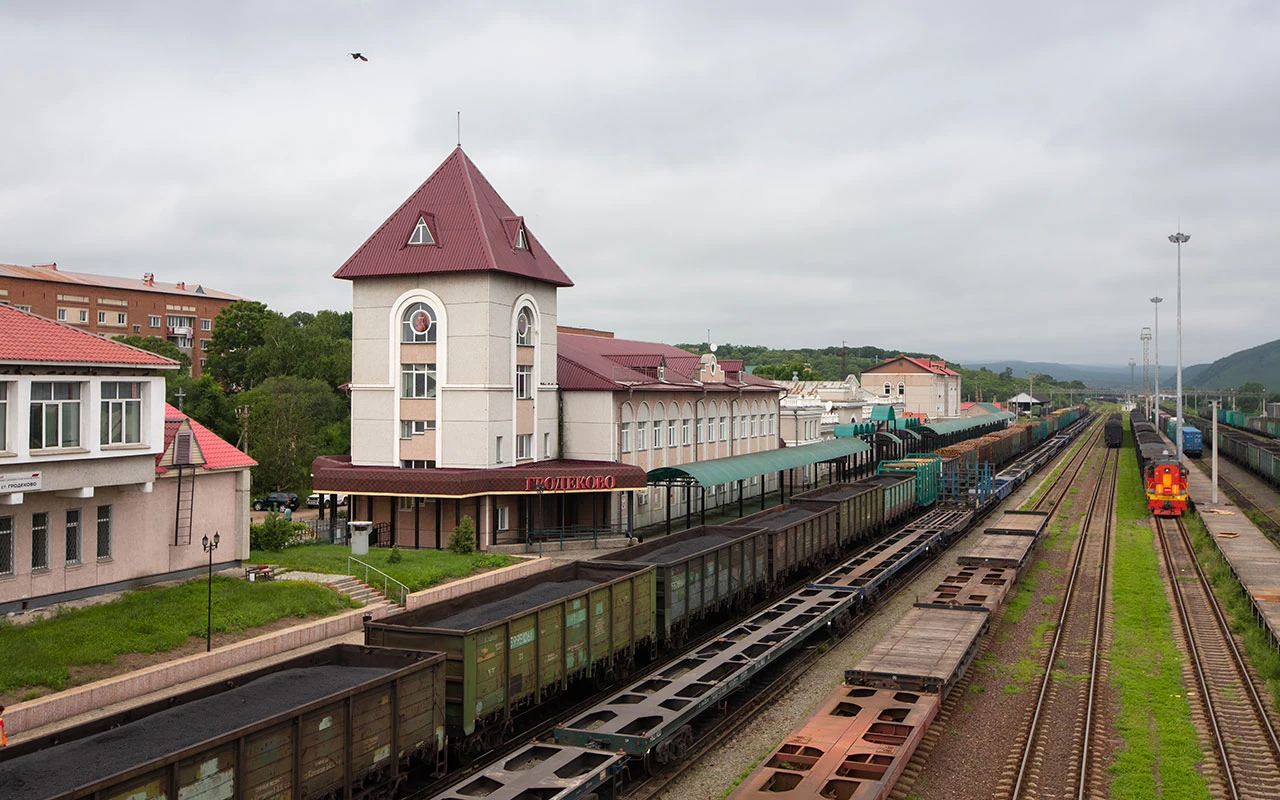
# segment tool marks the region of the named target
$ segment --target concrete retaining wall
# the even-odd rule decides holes
[[[406,599],[406,611],[446,600],[475,591],[515,580],[547,570],[554,566],[556,562],[551,558],[524,558],[520,563],[410,594]]]
[[[353,610],[224,646],[210,653],[200,653],[15,705],[6,710],[4,716],[8,730],[15,733],[29,730],[187,682],[361,629],[364,615],[369,613],[376,619],[385,616],[394,606],[378,605]]]

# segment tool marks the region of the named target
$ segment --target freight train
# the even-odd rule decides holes
[[[662,702],[662,709],[694,712],[739,684],[726,677],[756,657],[777,658],[788,635],[796,643],[827,622],[839,622],[909,561],[949,541],[973,513],[933,510],[880,544],[874,539],[938,500],[940,475],[958,466],[956,456],[913,454],[860,481],[818,488],[782,506],[720,526],[696,529],[441,603],[366,623],[366,646],[335,648],[0,750],[0,796],[33,798],[227,796],[392,797],[411,774],[417,778],[445,771],[450,751],[468,760],[504,740],[518,711],[556,702],[563,691],[582,680],[598,686],[622,679],[638,662],[678,653],[692,627],[712,615],[738,612],[802,574],[836,562],[852,549],[871,578],[829,589],[807,588],[782,600],[769,611],[741,624],[740,648],[732,662],[721,652],[733,633],[684,660],[712,660],[706,681]],[[628,759],[607,752],[574,750],[573,726],[563,726],[566,747],[542,742],[512,769],[525,781],[574,779],[583,792],[608,780]],[[984,436],[974,447],[995,457],[1012,457],[1063,429],[1085,412],[1082,407]],[[655,761],[678,757],[684,737],[639,718],[636,728],[618,733]],[[967,425],[923,431],[933,442],[953,447]],[[122,742],[107,758],[82,759],[74,753]],[[967,429],[988,434],[1004,420],[969,420]]]
[[[1187,467],[1171,451],[1171,446],[1162,436],[1156,426],[1145,418],[1139,410],[1135,409],[1130,416],[1139,468],[1143,477],[1148,508],[1155,516],[1181,516],[1187,509],[1189,500]]]
[[[1121,413],[1112,413],[1105,422],[1104,427],[1104,443],[1107,448],[1118,448],[1122,446],[1123,438],[1123,425]]]
[[[1280,429],[1280,419],[1246,416],[1239,412],[1219,410],[1219,426],[1216,445],[1220,453],[1233,462],[1257,475],[1273,485],[1280,486],[1280,440],[1272,438]],[[1210,420],[1203,420],[1207,424],[1211,424]]]
[[[1203,449],[1203,438],[1201,430],[1184,420],[1183,429],[1183,454],[1191,458],[1201,458]],[[1175,442],[1177,441],[1177,428],[1176,417],[1162,410],[1159,415],[1159,426],[1169,440]]]

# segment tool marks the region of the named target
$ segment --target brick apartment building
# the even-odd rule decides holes
[[[107,338],[124,335],[155,336],[168,339],[192,358],[192,377],[200,377],[216,316],[226,305],[243,298],[196,284],[160,282],[149,272],[136,279],[66,271],[52,263],[28,266],[0,264],[0,303],[75,326],[80,329]]]

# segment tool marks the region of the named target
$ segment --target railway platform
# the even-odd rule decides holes
[[[1229,500],[1220,489],[1217,504],[1211,502],[1213,494],[1211,478],[1195,467],[1189,469],[1189,493],[1216,546],[1250,597],[1256,616],[1268,631],[1273,645],[1280,646],[1280,549],[1258,529],[1239,506]]]

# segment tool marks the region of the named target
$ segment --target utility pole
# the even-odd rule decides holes
[[[1216,505],[1219,501],[1218,490],[1218,442],[1217,433],[1218,427],[1217,410],[1219,405],[1219,401],[1215,399],[1212,402],[1212,478],[1213,485],[1212,498],[1212,503]]]
[[[249,405],[241,405],[236,407],[235,414],[241,425],[241,429],[240,436],[237,443],[237,449],[247,454],[247,445],[248,439],[247,434],[251,408]]]

